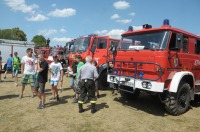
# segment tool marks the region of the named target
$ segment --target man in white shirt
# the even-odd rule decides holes
[[[22,84],[21,92],[19,96],[20,100],[23,96],[23,94],[25,87],[25,86],[29,81],[30,83],[32,92],[32,96],[30,97],[34,98],[34,93],[33,95],[34,90],[35,80],[35,73],[36,73],[35,69],[36,63],[36,58],[31,54],[33,54],[33,50],[30,48],[29,47],[26,51],[27,55],[23,57],[22,56],[21,65],[21,73],[23,74],[21,82]]]

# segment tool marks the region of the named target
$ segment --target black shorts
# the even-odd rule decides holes
[[[34,86],[34,90],[37,91],[38,91],[39,87],[40,89],[40,93],[44,94],[45,92],[45,84],[47,83],[41,83],[37,81],[36,81]]]

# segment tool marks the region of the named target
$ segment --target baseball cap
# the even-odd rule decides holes
[[[18,52],[14,52],[14,54],[18,54]]]

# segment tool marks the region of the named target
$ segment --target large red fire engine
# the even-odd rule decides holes
[[[59,54],[63,55],[65,50],[65,48],[63,47],[58,46],[59,47],[57,47],[57,46],[48,48],[44,47],[34,48],[34,50],[35,54],[42,53],[43,53],[45,58],[49,64],[53,61],[53,55],[59,55]]]
[[[74,43],[73,47],[70,47],[71,49],[70,53],[68,57],[69,61],[69,66],[72,66],[74,56],[77,55],[81,55],[81,56],[84,62],[86,56],[90,55],[93,59],[97,61],[98,65],[99,78],[98,80],[99,88],[104,88],[108,87],[107,78],[107,61],[111,59],[112,59],[112,55],[109,50],[110,45],[118,45],[119,41],[119,40],[111,38],[108,37],[110,36],[100,36],[93,34],[89,35],[87,35],[76,39]]]
[[[194,99],[195,94],[200,94],[200,37],[191,33],[169,26],[169,20],[165,19],[163,25],[159,28],[152,28],[152,26],[147,24],[143,25],[143,29],[135,31],[130,26],[128,31],[122,34],[122,38],[117,50],[112,51],[116,53],[115,60],[112,61],[114,65],[112,72],[108,73],[107,81],[111,83],[118,84],[121,95],[126,98],[131,97],[135,97],[139,95],[140,91],[144,91],[149,92],[158,93],[161,100],[165,105],[166,110],[173,115],[179,115],[184,113],[189,109],[190,101]]]

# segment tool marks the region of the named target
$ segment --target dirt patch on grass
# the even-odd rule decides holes
[[[156,97],[143,94],[136,100],[129,101],[125,101],[119,96],[121,95],[112,96],[111,91],[100,91],[101,97],[97,102],[97,106],[98,112],[94,114],[90,114],[90,103],[84,104],[86,112],[79,114],[77,104],[72,104],[73,90],[69,88],[69,78],[64,78],[64,91],[60,93],[61,101],[59,102],[49,100],[51,93],[50,85],[47,82],[46,87],[47,100],[46,103],[47,107],[45,109],[39,110],[37,108],[39,100],[37,97],[31,98],[31,94],[30,85],[25,88],[24,98],[20,99],[18,97],[21,86],[15,87],[13,80],[9,75],[6,80],[0,83],[0,127],[0,131],[26,131],[30,132],[41,131],[53,131],[64,132],[68,131],[71,132],[73,131],[78,132],[82,131],[89,132],[97,132],[140,131],[179,131],[183,132],[188,131],[192,131],[196,132],[200,130],[200,102],[196,101],[192,102],[191,109],[186,113],[180,116],[172,116],[167,114],[163,106]]]

